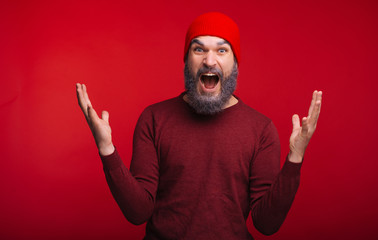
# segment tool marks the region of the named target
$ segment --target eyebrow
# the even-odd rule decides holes
[[[205,44],[199,40],[195,38],[195,40],[194,38],[191,42],[191,44],[195,43],[199,45],[204,46]],[[219,42],[217,42],[217,45],[220,45],[227,44],[231,46],[231,45],[227,40],[223,40]]]
[[[219,45],[227,44],[231,46],[231,45],[227,40],[223,40],[219,42],[216,44]]]
[[[203,44],[200,40],[196,39],[193,39],[191,42],[191,44],[195,43],[200,45],[203,46],[204,46],[204,42]]]

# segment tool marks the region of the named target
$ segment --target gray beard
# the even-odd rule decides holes
[[[228,77],[224,77],[221,71],[214,68],[204,67],[198,70],[197,76],[193,76],[192,72],[188,63],[186,60],[184,71],[185,84],[186,94],[189,101],[189,105],[199,114],[206,115],[213,115],[218,113],[222,111],[224,107],[228,102],[236,88],[237,83],[238,69],[237,64],[235,61],[232,71]],[[206,72],[210,72],[217,73],[220,77],[219,81],[221,81],[221,92],[216,96],[209,94],[200,94],[197,89],[197,85],[199,78],[201,74]]]

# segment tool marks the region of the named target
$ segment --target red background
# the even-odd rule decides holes
[[[147,105],[178,95],[183,91],[183,52],[185,31],[192,20],[200,14],[209,11],[220,11],[232,17],[240,27],[242,56],[237,94],[243,101],[271,118],[277,126],[282,143],[282,154],[287,155],[292,113],[306,115],[313,89],[324,90],[322,111],[317,130],[310,144],[302,170],[301,186],[287,219],[278,233],[268,238],[254,231],[249,218],[248,225],[256,239],[376,239],[378,206],[377,178],[377,117],[378,9],[378,1],[233,1],[217,0],[203,1],[194,0],[186,2],[172,1],[25,1],[0,1],[0,148],[1,156],[0,179],[0,239],[142,239],[145,226],[133,226],[125,220],[108,190],[94,142],[76,101],[75,82],[86,83],[93,103],[98,112],[104,109],[109,110],[114,141],[128,167],[130,161],[132,133],[138,116]]]

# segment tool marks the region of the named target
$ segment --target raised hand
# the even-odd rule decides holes
[[[102,112],[102,118],[99,118],[96,112],[93,108],[88,95],[87,90],[85,85],[77,83],[76,86],[77,97],[79,105],[84,115],[93,135],[98,149],[101,155],[105,156],[113,153],[115,149],[112,143],[111,130],[109,123],[109,114],[106,110]]]
[[[310,140],[316,128],[317,123],[320,112],[321,107],[322,95],[322,91],[314,91],[313,94],[311,104],[309,109],[308,116],[302,118],[302,126],[300,126],[300,122],[298,114],[294,114],[292,118],[293,129],[292,133],[290,137],[290,146],[289,161],[298,163],[302,162],[305,151]]]

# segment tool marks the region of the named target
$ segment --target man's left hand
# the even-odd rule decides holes
[[[313,94],[311,104],[309,109],[308,116],[302,118],[302,126],[300,126],[300,122],[298,114],[294,114],[292,118],[293,129],[292,133],[290,137],[290,152],[288,157],[289,161],[297,163],[301,163],[307,146],[312,136],[315,131],[318,119],[320,113],[322,97],[322,91],[314,91]]]

